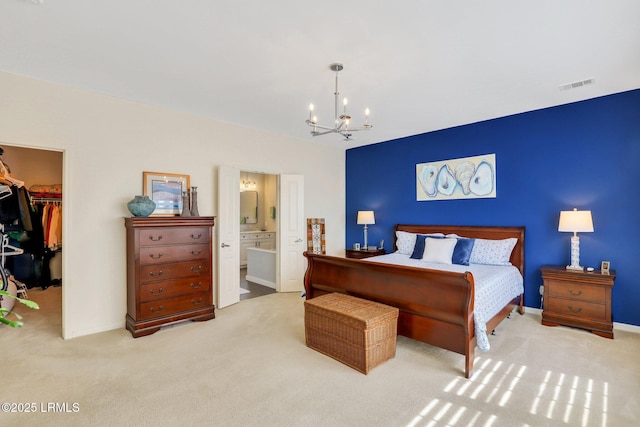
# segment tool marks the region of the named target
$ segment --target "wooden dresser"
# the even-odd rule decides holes
[[[215,317],[213,300],[212,279],[212,231],[215,217],[132,217],[125,219],[127,238],[127,304],[126,327],[134,337],[138,337],[151,334],[157,331],[163,326],[187,320],[209,320]]]
[[[616,274],[613,270],[607,275],[598,270],[591,272],[569,271],[563,266],[547,266],[541,268],[542,277],[544,285],[544,307],[542,315],[542,325],[555,326],[562,325],[586,329],[597,335],[608,338],[614,338],[611,308],[611,294]]]

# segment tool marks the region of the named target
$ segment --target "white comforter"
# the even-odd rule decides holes
[[[472,264],[468,266],[449,264],[428,263],[422,260],[412,259],[407,255],[396,252],[390,254],[364,259],[367,261],[408,266],[458,272],[471,272],[474,278],[475,290],[474,312],[475,332],[478,348],[483,351],[488,351],[490,346],[487,334],[486,323],[512,300],[524,292],[523,279],[518,268],[511,266],[503,266]]]

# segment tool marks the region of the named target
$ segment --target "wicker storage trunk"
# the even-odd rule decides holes
[[[331,357],[367,375],[370,370],[395,356],[396,344],[398,309],[378,303],[338,293],[324,295],[305,301],[305,333],[307,346]]]

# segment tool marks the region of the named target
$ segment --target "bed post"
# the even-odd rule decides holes
[[[521,315],[523,315],[525,311],[524,308],[524,294],[521,294],[520,296],[519,313]]]
[[[468,379],[470,378],[474,363],[475,342],[475,338],[473,344],[474,345],[471,345],[467,344],[467,350],[465,356],[465,378]]]
[[[311,283],[311,277],[313,266],[313,259],[309,256],[307,252],[303,252],[303,256],[307,258],[308,265],[304,277],[305,299],[310,299],[314,296],[312,295],[313,291]]]

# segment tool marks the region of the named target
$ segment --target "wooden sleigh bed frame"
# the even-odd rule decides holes
[[[474,329],[474,280],[471,272],[459,273],[385,264],[355,259],[304,253],[308,260],[308,265],[304,280],[307,300],[326,293],[338,292],[393,306],[399,308],[398,334],[461,354],[465,356],[465,377],[470,378],[473,367],[476,339]],[[414,225],[397,225],[394,230],[422,234],[436,233],[455,234],[465,237],[495,239],[518,238],[509,261],[520,270],[524,278],[524,227],[458,226]],[[488,334],[518,306],[520,315],[524,313],[523,294],[511,301],[486,324]]]

